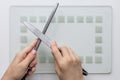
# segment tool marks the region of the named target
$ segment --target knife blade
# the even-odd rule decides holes
[[[50,47],[50,43],[52,40],[47,36],[41,32],[41,31],[31,24],[27,22],[23,22],[23,23],[25,26],[27,28],[35,35],[41,40],[44,42],[42,43],[44,43],[49,47]]]

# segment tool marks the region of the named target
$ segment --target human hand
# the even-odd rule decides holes
[[[83,78],[81,63],[79,57],[71,50],[73,49],[71,49],[66,46],[64,46],[58,47],[55,41],[52,41],[51,44],[52,53],[54,57],[55,69],[58,76],[60,80],[84,80],[84,76]]]
[[[35,47],[35,46],[37,42],[37,39],[35,39],[30,45],[21,51],[17,53],[11,64],[9,66],[2,78],[2,80],[21,80],[22,78],[25,74],[28,68],[28,66],[32,68],[31,71],[29,71],[28,75],[31,75],[35,70],[35,66],[37,63],[36,55],[36,51],[32,49]]]

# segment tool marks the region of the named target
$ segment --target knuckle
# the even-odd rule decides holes
[[[64,70],[66,68],[66,64],[62,62],[61,62],[59,66],[60,66],[61,70]]]
[[[80,61],[79,57],[76,57],[74,61],[76,63],[80,63]]]
[[[61,67],[66,67],[72,64],[73,62],[73,60],[68,58],[69,59],[65,59],[63,63],[62,60],[60,63]]]
[[[77,56],[76,58],[76,62],[80,62],[80,58]]]
[[[65,60],[64,62],[60,61],[59,62],[59,66],[62,68],[65,64]]]

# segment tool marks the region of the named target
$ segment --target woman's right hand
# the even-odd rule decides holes
[[[57,74],[60,79],[61,80],[84,80],[84,76],[83,78],[81,63],[79,57],[75,54],[73,50],[66,46],[64,46],[58,47],[55,41],[52,41],[51,44],[52,54],[54,57],[55,69]]]

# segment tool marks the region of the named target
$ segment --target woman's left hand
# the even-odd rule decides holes
[[[28,75],[31,75],[35,70],[35,66],[37,63],[36,55],[36,51],[32,49],[35,47],[35,46],[38,40],[39,39],[35,39],[30,45],[21,51],[17,53],[11,64],[9,66],[2,78],[2,80],[21,80],[22,78],[25,74],[28,68],[28,66],[32,68],[31,71],[29,71]]]

